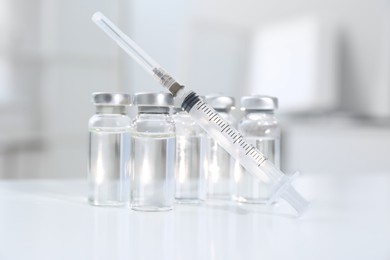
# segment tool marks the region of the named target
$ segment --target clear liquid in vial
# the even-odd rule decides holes
[[[240,202],[249,203],[266,203],[269,199],[270,195],[270,191],[268,186],[261,183],[253,176],[243,168],[240,164],[236,162],[234,169],[234,176],[233,181],[235,182],[233,186],[233,199]],[[267,158],[279,168],[280,143],[280,139],[272,138],[258,138],[260,137],[252,138],[250,137],[245,139],[247,142],[253,145]]]
[[[203,136],[177,136],[176,141],[176,151],[175,188],[175,198],[177,203],[199,203],[205,199],[205,191],[203,183],[204,179],[205,165],[204,159],[205,153],[204,149],[205,145]]]
[[[207,170],[207,197],[210,199],[231,199],[231,181],[233,172],[233,168],[235,160],[231,156],[228,152],[219,145],[214,139],[208,138],[207,157],[208,161]]]
[[[140,134],[134,133],[132,137],[131,145],[133,158],[131,169],[131,206],[133,210],[150,211],[160,211],[172,209],[174,198],[174,176],[175,154],[175,136],[172,134]]]
[[[129,201],[130,189],[129,180],[130,144],[130,134],[127,129],[117,129],[90,129],[89,136],[89,161],[88,170],[89,192],[88,200],[91,204],[96,205],[117,206],[127,204]]]

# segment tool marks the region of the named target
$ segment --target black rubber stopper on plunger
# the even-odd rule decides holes
[[[195,92],[191,92],[184,100],[181,106],[185,111],[189,112],[192,108],[200,99],[199,97]]]

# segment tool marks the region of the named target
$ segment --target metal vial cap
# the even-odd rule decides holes
[[[104,105],[111,106],[129,106],[131,103],[131,98],[130,94],[118,93],[96,92],[92,94],[92,103],[97,106],[106,106]]]
[[[141,93],[135,93],[133,96],[133,105],[142,106],[148,106],[165,107],[169,107],[173,106],[173,98],[172,94],[168,93],[160,92],[143,92]]]
[[[216,110],[229,110],[233,107],[235,106],[235,100],[233,97],[214,94],[212,95],[207,95],[205,101]]]
[[[138,108],[138,113],[168,114],[171,107],[173,107],[173,98],[172,94],[168,93],[158,92],[147,92],[143,93],[137,93],[133,95],[133,104],[137,106]]]
[[[278,107],[278,99],[275,97],[259,95],[252,95],[250,96],[245,96],[241,98],[240,102],[242,107],[246,110],[262,110],[269,111],[276,110]]]

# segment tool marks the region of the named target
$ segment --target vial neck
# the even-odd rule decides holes
[[[165,107],[151,106],[139,106],[138,109],[138,114],[169,114],[169,107]]]
[[[96,106],[96,113],[99,114],[119,114],[126,115],[127,113],[127,111],[126,106],[109,106],[106,105],[102,106]]]
[[[245,110],[245,115],[257,113],[260,114],[270,115],[274,115],[274,110],[256,110],[252,109],[250,110]]]

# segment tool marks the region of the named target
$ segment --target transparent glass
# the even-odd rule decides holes
[[[175,152],[175,126],[171,117],[167,114],[154,114],[140,113],[135,119],[132,126],[131,149],[132,156],[131,171],[131,208],[135,210],[146,211],[162,211],[172,209],[174,201],[174,174]]]
[[[130,130],[131,120],[128,116],[121,114],[95,114],[89,121],[89,151],[88,174],[89,191],[88,198],[90,204],[100,206],[118,206],[128,204],[130,192],[129,177],[130,149]]]
[[[205,162],[206,158],[205,147],[205,133],[194,121],[187,112],[182,111],[177,113],[173,116],[176,127],[176,154],[175,177],[175,200],[179,203],[199,203],[205,200],[206,195],[205,184]]]
[[[222,146],[247,169],[264,183],[273,186],[274,194],[271,201],[274,201],[280,197],[287,201],[300,215],[307,208],[308,203],[290,184],[293,178],[296,174],[293,176],[288,176],[279,170],[268,160],[264,160],[263,156],[259,151],[242,139],[241,135],[235,128],[230,126],[219,116],[215,114],[215,110],[210,106],[202,101],[198,101],[195,105],[196,109],[192,109],[191,103],[186,103],[189,113],[193,118],[212,138],[217,139]],[[107,19],[98,13],[93,18],[94,22],[123,48],[126,52],[143,66],[149,73],[152,68],[152,73],[161,85],[167,88],[175,97],[179,104],[184,104],[183,101],[197,100],[192,97],[195,93],[181,85],[176,80],[163,70],[152,64],[156,63],[150,59],[143,52],[136,50],[142,50],[136,44],[124,38],[122,32]],[[228,130],[230,134],[223,131]],[[144,58],[144,61],[139,60]]]
[[[232,193],[232,185],[231,187],[235,161],[227,151],[219,145],[217,141],[212,138],[208,136],[207,141],[207,150],[206,148],[207,164],[206,178],[207,186],[207,198],[214,199],[231,199]],[[226,112],[218,112],[221,117],[231,125],[235,125],[236,123],[234,117],[230,114]]]
[[[239,123],[238,128],[243,135],[246,141],[255,147],[279,169],[280,167],[280,128],[277,120],[275,116],[272,112],[248,111]],[[257,178],[250,174],[240,165],[236,163],[234,171],[233,186],[233,199],[241,202],[250,203],[266,203],[270,200],[271,192],[270,187],[259,182]]]

